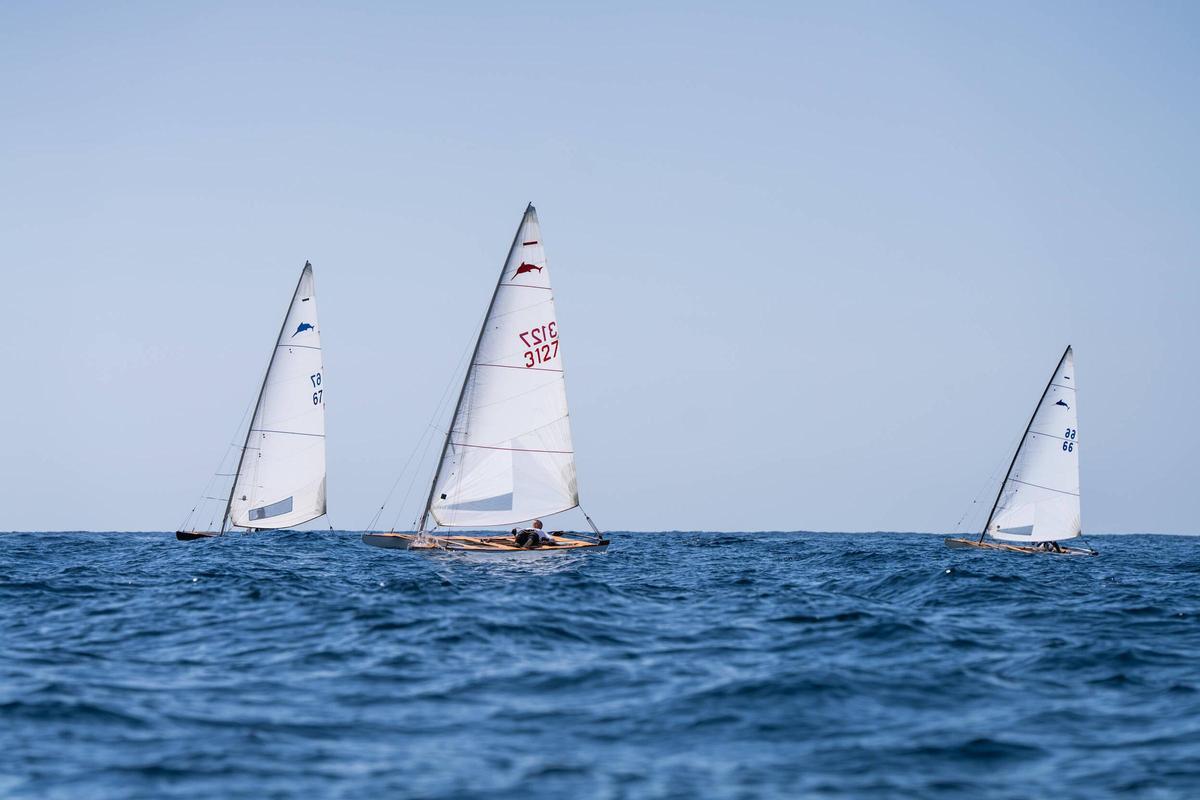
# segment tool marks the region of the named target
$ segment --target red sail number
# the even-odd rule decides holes
[[[546,363],[556,358],[558,354],[558,334],[555,320],[520,333],[519,336],[524,346],[530,349],[524,352],[525,362],[524,367],[531,368]]]

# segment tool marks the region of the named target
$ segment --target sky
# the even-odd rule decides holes
[[[980,524],[1023,428],[1065,345],[1076,347],[1084,532],[1194,532],[1200,237],[1200,8],[1190,3],[343,3],[0,4],[0,238],[4,445],[0,471],[0,530],[174,530],[203,490],[257,388],[301,265],[315,265],[326,375],[329,517],[316,525],[361,530],[400,479],[383,521],[403,526],[420,511],[433,459],[402,469],[424,436],[447,422],[434,414],[476,332],[525,203],[536,203],[555,287],[583,507],[607,530],[951,531]]]

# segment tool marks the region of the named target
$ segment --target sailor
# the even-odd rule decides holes
[[[526,548],[537,547],[545,545],[552,545],[555,543],[553,537],[548,533],[542,530],[543,524],[540,519],[533,520],[531,529],[525,529],[515,533],[516,543],[518,547]]]

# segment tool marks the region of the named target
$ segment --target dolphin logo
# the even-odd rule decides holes
[[[1060,399],[1054,404],[1057,406],[1062,406],[1068,409],[1071,407],[1065,402],[1066,401]]]
[[[522,262],[514,274],[514,278],[526,273],[530,273],[534,271],[541,272],[544,267],[523,262]]]
[[[308,330],[315,330],[315,326],[306,322],[302,322],[293,334],[291,338],[293,338],[297,335]]]

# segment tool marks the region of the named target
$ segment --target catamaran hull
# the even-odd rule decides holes
[[[1062,546],[1060,551],[1042,549],[1038,547],[1006,544],[995,542],[982,542],[973,539],[957,538],[950,538],[943,540],[947,546],[953,548],[973,548],[1013,552],[1024,554],[1076,556],[1092,556],[1099,555],[1095,550]]]
[[[517,547],[511,536],[486,537],[454,536],[440,536],[432,539],[436,544],[417,543],[416,534],[390,533],[364,533],[361,538],[364,543],[381,548],[400,549],[429,554],[460,554],[475,557],[481,556],[489,559],[498,557],[526,559],[552,556],[581,551],[602,550],[608,546],[609,540],[587,541],[555,535],[555,545],[527,548]]]

